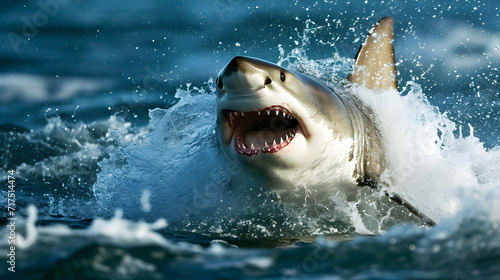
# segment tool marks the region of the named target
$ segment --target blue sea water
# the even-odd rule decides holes
[[[43,0],[2,2],[0,53],[0,145],[1,185],[0,274],[3,279],[498,279],[500,272],[500,94],[499,78],[500,56],[500,6],[490,1],[269,1],[214,0],[206,1],[101,1]],[[432,229],[406,223],[373,230],[360,223],[352,205],[326,205],[304,201],[303,212],[294,212],[279,203],[279,198],[256,190],[243,193],[231,189],[228,166],[218,151],[214,133],[215,115],[214,76],[234,55],[249,55],[275,62],[333,83],[346,76],[358,48],[371,25],[386,15],[396,18],[395,45],[401,94],[370,95],[365,92],[356,93],[379,116],[382,133],[387,140],[391,187],[439,222]],[[15,231],[15,272],[8,271],[12,250],[8,235]],[[14,216],[9,216],[9,186],[16,191]],[[8,228],[15,217],[16,231]]]

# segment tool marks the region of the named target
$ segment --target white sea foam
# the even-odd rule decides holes
[[[214,135],[215,119],[215,99],[213,95],[206,93],[196,94],[191,91],[180,91],[176,94],[180,99],[176,105],[167,110],[157,109],[150,112],[153,131],[140,141],[136,141],[127,147],[123,151],[112,154],[109,160],[101,162],[102,170],[94,187],[94,192],[101,203],[103,212],[117,207],[122,208],[128,217],[139,217],[144,216],[140,202],[141,197],[144,191],[150,191],[149,207],[156,210],[145,216],[150,218],[166,217],[170,220],[182,220],[189,214],[197,215],[213,213],[218,207],[216,201],[220,202],[221,198],[220,193],[227,185],[227,180],[224,170],[224,162],[218,150]]]
[[[500,166],[498,149],[486,150],[481,142],[474,135],[454,137],[454,131],[459,128],[435,107],[430,105],[421,88],[416,84],[410,82],[402,94],[392,91],[377,94],[364,90],[359,90],[355,93],[369,106],[372,107],[379,120],[389,166],[382,176],[390,189],[399,194],[436,220],[451,216],[463,209],[463,198],[460,194],[497,189],[500,176]]]
[[[126,121],[122,118],[116,116],[112,116],[106,120],[96,121],[90,124],[80,123],[75,125],[69,124],[63,121],[58,117],[48,119],[46,124],[42,130],[23,135],[21,135],[25,141],[31,144],[36,148],[38,144],[42,149],[47,148],[53,150],[52,153],[61,154],[48,157],[33,164],[24,163],[20,164],[16,171],[16,175],[23,178],[27,178],[33,176],[59,177],[70,174],[77,174],[81,175],[85,172],[83,167],[89,166],[107,153],[118,147],[124,147],[129,143],[140,138],[148,129],[146,128],[135,131],[131,128],[131,123]],[[96,138],[95,134],[101,136]]]
[[[26,232],[25,236],[19,234],[16,238],[17,245],[22,249],[25,249],[31,246],[35,243],[38,236],[38,232],[36,229],[35,223],[37,219],[37,214],[38,214],[36,209],[33,205],[28,208],[28,218],[25,223],[26,227]]]

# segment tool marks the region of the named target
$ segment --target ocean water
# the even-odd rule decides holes
[[[2,2],[0,54],[0,218],[0,279],[498,279],[500,275],[500,69],[500,6],[490,1],[267,1],[216,0],[204,1],[101,1],[45,0]],[[234,55],[254,56],[315,76],[332,85],[346,77],[358,48],[371,25],[386,15],[396,18],[395,40],[400,92],[389,91],[378,95],[361,90],[352,92],[376,113],[390,166],[381,178],[390,188],[439,223],[430,229],[386,215],[384,222],[368,224],[359,217],[359,204],[309,200],[305,189],[297,189],[297,196],[305,197],[302,209],[288,209],[275,195],[256,190],[241,191],[228,180],[235,168],[221,156],[215,138],[215,76]],[[391,213],[380,205],[380,213]]]

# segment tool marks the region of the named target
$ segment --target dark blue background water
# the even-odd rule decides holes
[[[118,110],[123,103],[137,103],[137,98],[141,97],[141,117],[144,113],[143,102],[151,103],[147,108],[162,105],[158,98],[166,92],[168,98],[177,87],[190,83],[198,84],[217,73],[230,57],[239,54],[254,56],[276,62],[279,43],[286,50],[293,48],[308,19],[326,27],[312,41],[307,55],[313,59],[331,56],[333,51],[344,57],[353,57],[357,50],[360,37],[374,21],[389,15],[396,18],[396,44],[401,80],[418,79],[434,102],[445,109],[458,101],[476,103],[471,99],[480,90],[488,105],[497,92],[498,64],[498,8],[494,4],[477,1],[467,1],[458,5],[454,2],[415,1],[407,3],[400,1],[386,1],[382,4],[371,1],[271,1],[263,4],[258,1],[155,1],[58,1],[6,1],[2,3],[2,22],[1,31],[5,36],[1,42],[0,71],[5,74],[2,78],[2,104],[20,104],[20,108],[2,108],[2,123],[18,124],[28,128],[34,125],[44,125],[44,117],[71,114],[79,104],[74,118],[88,120],[108,116]],[[488,111],[473,112],[465,105],[462,111],[453,114],[459,123],[475,122],[477,115],[491,115],[486,121],[488,128],[499,113]],[[487,139],[498,142],[498,138],[483,130],[481,125],[477,125],[477,131]],[[88,99],[105,101],[112,109],[99,106]],[[56,104],[65,104],[63,111],[55,112]],[[334,47],[318,43],[320,41],[334,43]]]
[[[39,209],[39,226],[65,224],[74,229],[87,229],[94,217],[88,205],[93,198],[92,187],[100,170],[99,162],[126,146],[136,136],[148,132],[148,109],[169,108],[178,100],[173,96],[178,88],[207,87],[207,83],[234,55],[249,55],[276,62],[280,54],[279,46],[288,53],[302,43],[300,37],[307,25],[321,26],[310,39],[305,50],[309,59],[320,59],[333,56],[354,57],[362,38],[373,23],[386,15],[396,18],[396,52],[401,85],[413,80],[420,84],[429,100],[458,125],[462,125],[464,136],[469,134],[469,124],[488,150],[500,144],[500,101],[499,90],[500,44],[499,5],[493,1],[254,1],[228,0],[190,1],[100,1],[43,0],[39,1],[5,1],[1,2],[0,47],[0,163],[3,183],[8,169],[16,170],[18,186],[17,214],[25,217],[28,205],[33,204]],[[321,240],[316,243],[276,249],[258,249],[288,244],[295,241],[278,239],[249,241],[233,238],[229,242],[249,249],[232,248],[223,242],[205,249],[214,238],[198,233],[157,230],[162,241],[128,238],[109,238],[101,232],[70,233],[39,232],[39,241],[19,253],[17,274],[8,274],[2,265],[2,279],[38,278],[55,279],[154,279],[158,278],[279,279],[283,278],[302,279],[328,277],[336,279],[495,279],[500,273],[499,225],[486,219],[471,220],[456,218],[453,226],[434,229],[430,232],[410,226],[395,229],[385,236],[362,238],[348,243],[331,243]],[[133,233],[141,232],[134,223],[129,227],[119,224]],[[6,222],[6,204],[2,202],[2,225]],[[20,226],[19,233],[25,234],[27,226]],[[184,245],[178,241],[186,241],[195,245]]]

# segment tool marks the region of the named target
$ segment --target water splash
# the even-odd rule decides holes
[[[380,204],[385,198],[383,192],[365,192],[358,202],[349,204],[343,203],[340,194],[333,194],[331,199],[319,200],[298,186],[297,193],[304,202],[293,209],[279,203],[280,195],[263,193],[260,189],[244,190],[228,181],[228,174],[236,168],[221,157],[214,135],[215,120],[215,87],[210,79],[204,88],[188,88],[175,93],[180,102],[168,110],[157,109],[150,112],[152,132],[139,142],[135,142],[101,163],[102,170],[94,187],[94,192],[100,204],[100,209],[123,208],[126,217],[153,219],[163,217],[169,220],[174,227],[197,232],[208,232],[222,236],[241,236],[248,234],[253,237],[285,236],[321,234],[336,234],[349,232],[368,233],[383,231],[394,224],[393,209]],[[457,125],[436,107],[431,105],[419,85],[409,81],[401,92],[389,91],[377,94],[360,88],[352,88],[352,93],[373,110],[383,137],[387,160],[389,165],[382,177],[382,186],[390,192],[397,193],[433,219],[440,221],[445,220],[463,211],[467,201],[461,194],[465,193],[480,192],[483,199],[490,201],[492,196],[486,196],[486,190],[493,191],[497,188],[500,165],[498,159],[498,148],[487,150],[475,136],[456,136]],[[278,63],[321,79],[333,87],[343,80],[353,60],[335,56],[321,60],[308,59],[306,51],[310,38],[319,27],[309,21],[298,47],[286,54],[282,47]],[[372,212],[381,220],[368,222],[359,215],[361,211],[371,211],[368,204],[377,205],[378,213]],[[146,190],[151,192],[149,211],[144,211],[139,199]]]

